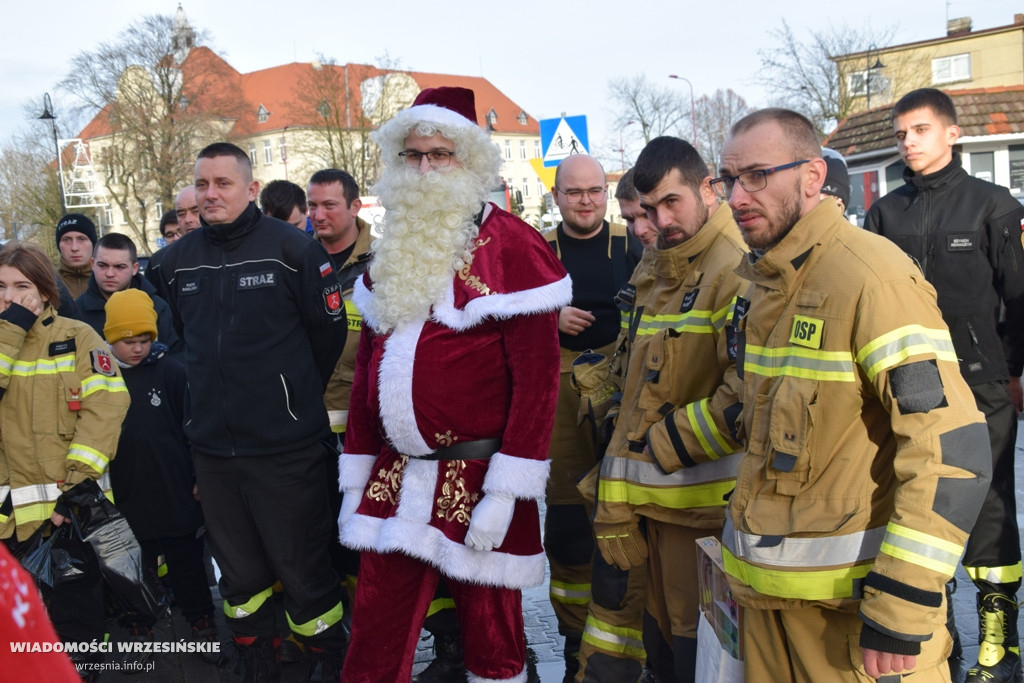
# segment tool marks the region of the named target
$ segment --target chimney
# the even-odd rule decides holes
[[[1024,14],[1017,13],[1014,14],[1014,18],[1013,25],[1024,25]]]
[[[964,17],[947,20],[947,36],[953,36],[969,34],[971,32],[972,22],[970,17]]]

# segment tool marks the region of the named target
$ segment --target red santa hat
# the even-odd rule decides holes
[[[418,120],[424,120],[458,128],[471,124],[476,126],[477,122],[474,92],[470,89],[458,87],[443,86],[435,88],[428,88],[421,91],[414,101],[411,107],[407,110],[410,116]]]

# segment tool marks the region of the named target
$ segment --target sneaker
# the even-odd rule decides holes
[[[220,644],[217,627],[212,615],[204,615],[191,623],[191,639],[198,642],[211,644],[215,643]],[[201,658],[208,663],[216,665],[220,664],[223,660],[222,648],[219,647],[215,649],[204,649],[198,653]]]

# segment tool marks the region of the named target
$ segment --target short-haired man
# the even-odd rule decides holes
[[[77,213],[71,213],[63,216],[56,226],[56,241],[60,256],[60,264],[58,270],[58,276],[65,286],[73,299],[82,295],[87,288],[91,272],[93,250],[97,240],[97,232],[93,221],[85,215]]]
[[[720,534],[727,500],[733,489],[740,448],[735,423],[741,409],[735,363],[743,294],[749,284],[733,272],[746,250],[727,204],[720,203],[711,187],[706,163],[688,142],[672,137],[657,137],[644,148],[636,162],[633,178],[642,208],[657,229],[658,247],[649,254],[651,278],[634,273],[635,296],[618,361],[624,371],[621,407],[602,463],[594,523],[597,545],[605,561],[624,570],[636,568],[646,572],[646,611],[651,619],[644,635],[648,665],[659,680],[693,681],[695,676],[699,598],[695,543],[699,537]]]
[[[646,212],[640,204],[639,197],[633,181],[635,169],[631,168],[621,176],[616,187],[615,197],[619,205],[620,213],[630,233],[639,240],[645,249],[653,248],[657,244],[658,232],[647,216]]]
[[[171,353],[177,354],[183,351],[183,342],[175,330],[171,311],[166,301],[158,295],[153,285],[147,280],[140,276],[136,245],[129,237],[121,233],[110,232],[100,238],[96,245],[91,276],[86,291],[75,300],[78,319],[88,324],[102,336],[106,320],[105,304],[113,293],[131,288],[140,289],[152,298],[158,317],[158,332],[157,339],[168,347]]]
[[[165,212],[161,218],[159,225],[159,230],[164,242],[165,246],[172,243],[181,237],[182,233],[180,228],[176,211],[172,209]]]
[[[578,654],[586,622],[594,558],[593,530],[577,482],[595,467],[599,456],[591,427],[578,421],[580,396],[571,384],[572,363],[582,351],[591,350],[610,358],[619,332],[621,316],[616,300],[620,288],[626,285],[642,255],[643,245],[622,226],[605,221],[608,200],[606,176],[598,160],[586,155],[572,155],[558,164],[552,195],[561,212],[562,222],[545,236],[573,280],[573,297],[570,304],[561,308],[559,316],[559,339],[561,350],[561,369],[559,395],[549,453],[551,472],[546,491],[545,547],[550,567],[550,598],[558,623],[559,633],[564,636],[565,681],[572,681],[579,668]]]
[[[182,236],[199,228],[201,224],[199,207],[197,202],[195,189],[193,185],[188,185],[181,189],[174,199],[174,208],[178,221]]]
[[[275,612],[270,600],[276,580],[282,581],[288,626],[320,662],[322,680],[338,680],[345,642],[340,585],[327,556],[331,524],[323,449],[333,447],[322,395],[346,338],[344,307],[334,269],[322,246],[282,222],[263,216],[254,204],[258,191],[247,153],[231,143],[216,143],[201,150],[195,166],[195,188],[204,226],[167,249],[159,279],[185,343],[191,403],[185,430],[195,452],[196,474],[212,552],[222,571],[221,589],[228,625],[239,648],[245,681],[276,679],[279,674]]]
[[[931,288],[910,259],[889,242],[849,224],[834,203],[819,199],[827,168],[813,125],[803,115],[784,109],[762,109],[735,123],[723,148],[719,175],[711,184],[728,203],[751,252],[736,271],[751,282],[748,312],[741,323],[737,367],[744,385],[740,435],[746,443],[722,534],[723,558],[735,599],[743,606],[744,670],[747,683],[807,680],[856,681],[913,671],[924,681],[950,681],[945,659],[952,643],[944,626],[943,586],[952,575],[987,488],[991,470],[984,422],[956,365],[956,355]]]
[[[306,194],[299,185],[287,180],[275,180],[268,183],[262,190],[260,194],[260,205],[264,214],[284,221],[303,231],[307,230],[307,203]]]
[[[486,200],[499,181],[500,153],[477,122],[473,91],[441,86],[421,92],[415,102],[373,133],[386,165],[375,190],[387,210],[367,273],[357,283],[354,299],[364,316],[340,477],[343,499],[341,541],[362,551],[349,649],[342,678],[347,682],[409,681],[420,629],[439,580],[444,578],[455,600],[470,681],[525,681],[525,637],[520,589],[544,582],[544,560],[539,533],[539,504],[547,475],[546,455],[557,386],[557,309],[570,299],[571,282],[536,230]]]
[[[961,371],[987,421],[993,461],[992,485],[968,542],[962,564],[978,589],[980,647],[978,663],[968,671],[967,683],[1015,681],[1021,670],[1017,629],[1018,610],[1016,596],[1022,577],[1020,538],[1016,514],[1014,464],[1018,412],[1022,409],[1020,374],[1024,363],[1024,256],[1020,236],[1024,221],[1024,207],[1004,188],[971,176],[962,168],[960,155],[952,150],[960,134],[952,98],[937,89],[925,88],[906,94],[894,105],[891,116],[897,145],[906,165],[903,185],[871,206],[864,228],[891,239],[919,263],[927,280],[937,289],[939,305],[953,338]],[[1011,355],[1008,363],[997,327],[1001,306],[1006,309],[1006,342]],[[959,657],[959,639],[953,624],[954,657]]]

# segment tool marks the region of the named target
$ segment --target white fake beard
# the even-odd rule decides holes
[[[459,167],[422,173],[416,167],[394,166],[387,168],[374,189],[386,210],[382,234],[372,245],[373,257],[368,268],[373,282],[373,295],[370,306],[375,331],[384,334],[410,321],[427,319],[432,306],[443,301],[455,273],[471,260],[471,248],[480,230],[473,219],[482,208],[490,192],[471,172]]]

